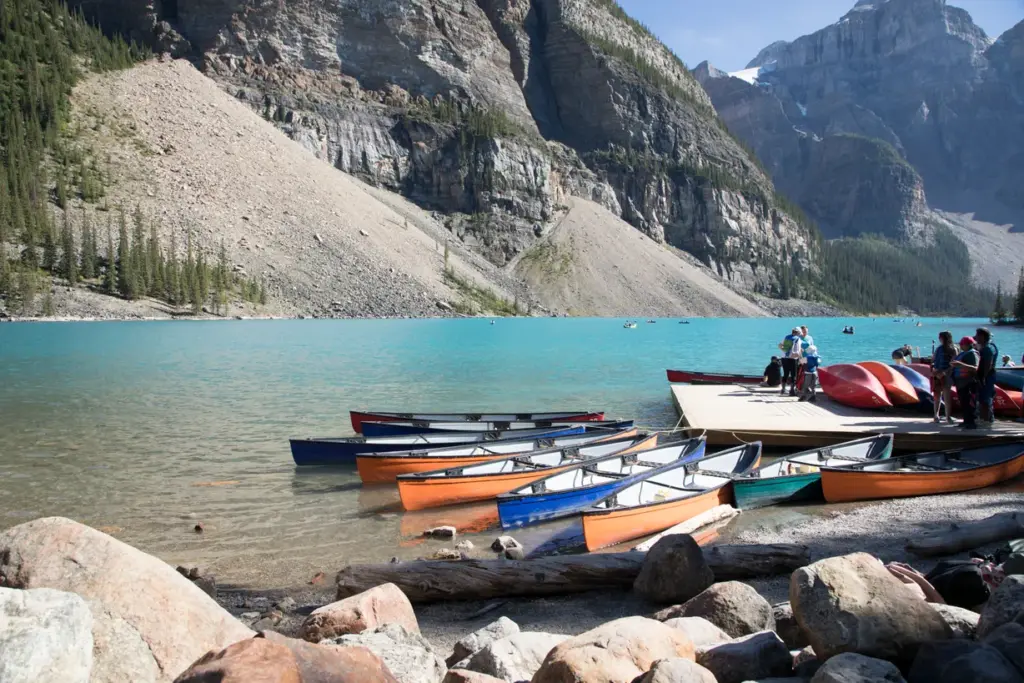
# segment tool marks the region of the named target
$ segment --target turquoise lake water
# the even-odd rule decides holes
[[[444,411],[599,409],[660,429],[676,423],[664,373],[667,367],[758,374],[796,319],[692,319],[688,326],[668,319],[626,330],[617,319],[471,319],[462,320],[149,322],[0,324],[0,529],[45,515],[63,515],[106,529],[119,538],[173,563],[203,564],[224,581],[268,587],[303,583],[319,569],[331,574],[346,563],[423,555],[440,543],[422,545],[414,536],[438,520],[485,528],[492,514],[485,506],[401,515],[394,488],[362,489],[354,472],[296,470],[291,460],[287,438],[349,434],[349,409]],[[921,327],[888,319],[812,319],[807,321],[826,364],[869,359],[888,360],[891,350],[907,342],[928,352],[941,329],[951,329],[956,337],[973,332],[981,320],[923,320]],[[1024,349],[1024,330],[997,328],[995,341],[1018,362]],[[855,336],[841,334],[846,324],[856,325]],[[192,532],[197,520],[207,527],[203,535]],[[495,533],[484,531],[473,540],[489,541]]]

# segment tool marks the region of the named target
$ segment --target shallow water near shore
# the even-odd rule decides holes
[[[425,556],[444,543],[418,539],[421,530],[439,523],[455,523],[486,557],[486,546],[496,534],[496,508],[489,504],[402,514],[394,487],[362,488],[355,472],[295,468],[289,455],[288,437],[349,435],[348,409],[431,411],[601,409],[651,428],[670,429],[676,422],[663,370],[672,367],[758,374],[796,320],[760,319],[666,319],[625,330],[621,319],[475,319],[461,320],[150,322],[0,324],[0,529],[45,515],[67,515],[171,562],[204,566],[224,583],[270,588],[306,584],[318,570],[331,574],[346,564]],[[808,321],[825,363],[887,358],[892,349],[907,342],[928,353],[941,328],[959,336],[973,331],[981,321],[923,319],[921,327],[885,319],[813,319]],[[514,534],[531,547],[571,533],[571,522],[523,530]],[[1024,349],[1024,329],[995,329],[1000,349],[1018,359]],[[817,514],[810,509],[743,514],[744,524],[785,524],[791,515]],[[848,324],[856,325],[855,336],[841,334]],[[198,521],[206,528],[201,535],[192,530]]]

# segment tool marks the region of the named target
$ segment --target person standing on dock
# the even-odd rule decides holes
[[[980,417],[981,421],[991,425],[994,421],[994,401],[996,385],[996,365],[999,354],[998,348],[992,340],[991,332],[986,328],[977,328],[975,338],[978,345],[979,358],[977,378],[979,389]]]
[[[945,404],[946,421],[951,424],[954,422],[952,415],[952,389],[951,362],[958,356],[958,351],[953,342],[952,332],[942,330],[939,334],[940,346],[934,350],[932,365],[932,388],[934,407],[934,418],[936,423],[941,423],[941,406]]]
[[[806,371],[806,358],[807,350],[815,344],[813,338],[809,333],[809,329],[805,324],[799,327],[801,332],[800,343],[800,353],[798,361],[798,367],[796,381],[796,387],[801,390],[803,386],[803,376]]]
[[[796,396],[796,382],[797,366],[800,355],[800,338],[801,330],[795,326],[779,345],[779,349],[783,352],[782,363],[783,375],[781,387],[781,395],[785,395],[786,391],[787,381],[789,383],[791,396]]]
[[[977,429],[978,407],[978,397],[979,389],[977,375],[979,360],[979,353],[974,349],[975,341],[972,337],[963,337],[959,343],[961,351],[951,363],[953,381],[957,389],[964,418],[961,427],[970,430]]]
[[[816,389],[818,377],[818,367],[820,363],[820,358],[818,355],[816,346],[812,344],[805,350],[804,359],[804,378],[802,392],[799,401],[816,402]]]

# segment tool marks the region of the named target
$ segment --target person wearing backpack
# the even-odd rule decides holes
[[[960,340],[959,344],[961,351],[950,364],[953,382],[956,387],[958,396],[961,404],[963,416],[962,429],[969,430],[977,429],[979,385],[977,377],[977,371],[979,363],[979,355],[975,347],[975,340],[970,337],[965,337]]]
[[[979,395],[980,421],[991,425],[994,421],[994,402],[996,383],[996,374],[999,351],[997,346],[992,340],[992,336],[988,328],[977,328],[975,338],[978,346],[979,358],[977,373],[977,378]]]

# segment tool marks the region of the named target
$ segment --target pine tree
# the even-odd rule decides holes
[[[82,222],[81,268],[83,279],[90,280],[95,278],[98,273],[98,265],[96,237],[88,218],[83,209]]]
[[[180,284],[179,271],[176,252],[177,250],[175,233],[172,231],[170,249],[166,261],[165,277],[166,289],[166,298],[171,304],[178,305],[182,303],[182,298],[180,288]]]
[[[259,305],[266,305],[267,301],[267,294],[265,286],[265,283],[261,281],[260,283],[259,296]]]
[[[150,275],[148,291],[149,295],[156,298],[162,297],[164,292],[164,273],[162,253],[160,248],[158,235],[155,223],[150,225],[150,235],[147,244],[147,269]]]
[[[993,322],[1001,323],[1006,321],[1008,315],[1004,303],[1001,282],[997,282],[996,298],[993,312],[991,318]]]
[[[112,235],[112,231],[108,223],[107,236],[106,261],[106,268],[104,276],[104,290],[107,294],[112,295],[117,294],[119,287],[119,280],[116,267],[116,257]]]
[[[1015,303],[1014,316],[1018,324],[1024,324],[1024,267],[1022,267],[1019,278]]]
[[[51,289],[47,289],[44,298],[42,306],[42,317],[52,317],[55,313]]]
[[[68,212],[65,212],[61,235],[61,248],[60,273],[67,280],[69,284],[73,286],[78,283],[78,266],[77,262],[78,252],[75,245],[73,229],[72,229]]]
[[[138,296],[148,292],[152,283],[152,277],[145,236],[145,219],[140,206],[138,204],[133,212],[132,221],[133,225],[132,236],[132,264],[133,272],[136,278],[135,288]]]
[[[186,237],[186,257],[181,280],[183,292],[181,299],[182,303],[191,303],[195,306],[198,297],[197,282],[195,270],[195,260],[192,239],[192,230],[188,227]]]
[[[127,222],[123,208],[119,210],[118,229],[119,234],[117,251],[118,273],[118,290],[122,297],[130,299],[134,298],[136,279],[133,268]]]
[[[220,246],[218,263],[215,275],[215,305],[219,314],[226,315],[228,311],[227,307],[228,299],[228,264],[225,244],[222,239]]]
[[[52,230],[46,230],[43,236],[43,256],[42,267],[49,272],[53,272],[57,269],[58,261],[57,245]]]
[[[38,289],[38,271],[34,269],[26,268],[20,272],[18,297],[20,301],[22,315],[28,315],[32,309]]]
[[[197,254],[196,267],[196,292],[198,300],[198,308],[201,310],[203,304],[207,302],[209,296],[210,286],[210,269],[206,263],[203,255],[203,251],[200,249]]]

